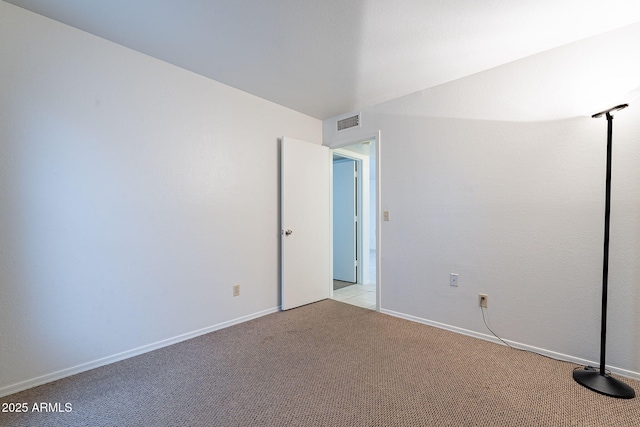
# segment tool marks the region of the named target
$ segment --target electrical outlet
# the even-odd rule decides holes
[[[458,274],[456,273],[450,273],[450,286],[458,287]]]
[[[480,293],[479,296],[479,306],[481,307],[488,308],[488,296],[489,295]]]
[[[233,296],[236,297],[240,295],[240,286],[239,284],[235,284],[234,286],[233,284]]]

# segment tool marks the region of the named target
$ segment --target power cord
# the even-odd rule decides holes
[[[510,345],[497,335],[488,325],[485,316],[484,311],[484,307],[480,307],[482,313],[483,321],[488,330],[498,339],[508,347],[512,349],[532,353],[538,355],[554,360],[559,360],[552,357],[530,350],[517,348]],[[600,369],[591,366],[587,366],[583,369],[598,371]],[[604,369],[605,375],[610,375],[611,371]],[[580,366],[574,368],[574,371],[580,369],[584,368]]]
[[[488,325],[485,316],[484,311],[484,307],[480,306],[482,307],[480,307],[483,319],[483,321],[488,330],[498,339],[504,344],[508,347],[513,349],[514,348],[497,335]]]
[[[480,307],[482,313],[483,321],[488,330],[499,340],[504,344],[511,349],[530,353],[545,357],[552,360],[559,360],[554,358],[547,355],[530,350],[526,349],[517,348],[512,346],[506,342],[495,333],[488,325],[486,320],[484,311],[484,307]]]

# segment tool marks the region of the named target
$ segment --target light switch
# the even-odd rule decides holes
[[[390,211],[386,210],[383,213],[384,222],[385,221],[390,221]]]

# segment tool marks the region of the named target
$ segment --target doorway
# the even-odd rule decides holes
[[[374,310],[379,308],[377,252],[377,187],[377,138],[370,138],[365,141],[349,144],[332,150],[333,162],[333,252],[334,256],[333,265],[334,280],[332,298],[336,300]],[[349,179],[349,173],[353,178]]]

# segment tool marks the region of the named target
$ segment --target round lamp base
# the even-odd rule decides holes
[[[625,383],[607,374],[601,375],[599,371],[591,367],[586,367],[582,369],[577,369],[573,371],[573,377],[576,382],[596,392],[613,397],[629,399],[635,397],[635,393],[634,389]]]

